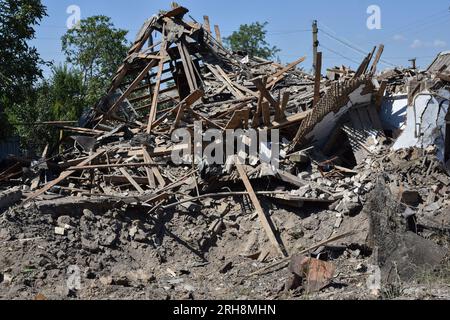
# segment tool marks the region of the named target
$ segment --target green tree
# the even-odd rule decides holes
[[[129,45],[126,39],[128,31],[115,28],[109,17],[103,16],[93,16],[81,21],[79,27],[69,30],[62,38],[62,49],[66,56],[66,60],[76,68],[80,70],[83,76],[83,84],[86,88],[85,97],[87,102],[92,105],[96,103],[106,91],[112,78],[120,65],[126,56],[127,49]]]
[[[21,147],[29,154],[37,154],[49,142],[55,139],[53,137],[57,133],[47,126],[35,125],[35,123],[51,120],[51,108],[48,101],[51,94],[51,90],[50,85],[47,81],[43,81],[35,88],[28,93],[24,101],[15,104],[7,110],[8,121],[13,125],[15,133],[20,137]]]
[[[225,43],[231,50],[236,51],[243,51],[252,57],[258,57],[266,59],[274,58],[276,54],[281,51],[275,46],[270,46],[266,39],[267,32],[265,28],[269,24],[266,22],[262,23],[256,22],[249,25],[245,24],[241,25],[238,31],[233,32],[230,36],[224,39]]]
[[[56,143],[59,135],[56,129],[49,126],[40,124],[41,122],[65,120],[68,121],[77,121],[81,115],[85,106],[84,100],[81,94],[83,91],[83,78],[80,72],[69,68],[65,66],[54,67],[50,80],[41,81],[34,89],[30,91],[26,99],[22,103],[14,104],[8,111],[8,119],[13,124],[17,134],[21,137],[22,148],[38,155],[48,142],[51,145]]]
[[[74,121],[79,119],[85,107],[87,107],[86,103],[82,94],[84,90],[82,74],[78,71],[73,69],[69,69],[66,64],[63,66],[55,67],[53,71],[50,90],[51,114],[52,119],[57,120],[61,120]]]
[[[28,41],[35,37],[35,31],[34,26],[38,24],[46,14],[46,8],[42,4],[40,0],[0,0],[0,106],[0,137],[9,134],[9,126],[6,121],[5,111],[15,102],[21,102],[27,100],[28,94],[36,80],[42,77],[42,71],[39,65],[43,63],[35,47],[29,46]]]

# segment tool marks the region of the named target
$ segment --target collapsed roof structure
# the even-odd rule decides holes
[[[162,216],[167,212],[175,209],[194,214],[210,211],[211,201],[225,199],[237,206],[235,196],[248,196],[275,257],[292,256],[292,246],[284,241],[261,199],[274,203],[277,208],[289,207],[296,213],[309,204],[338,214],[330,236],[324,236],[305,253],[318,252],[331,242],[352,244],[366,241],[355,240],[353,227],[340,228],[344,218],[357,216],[367,199],[365,195],[375,188],[376,172],[381,172],[392,141],[394,150],[416,147],[429,151],[423,161],[431,168],[426,173],[442,186],[432,194],[439,197],[450,192],[450,181],[430,152],[436,151],[438,160],[445,163],[450,157],[448,53],[440,55],[427,71],[393,69],[377,75],[377,66],[384,49],[383,44],[368,54],[355,72],[347,68],[328,69],[328,78],[322,77],[320,66],[313,76],[296,68],[306,58],[301,58],[286,66],[256,57],[250,57],[244,52],[231,52],[223,46],[218,28],[214,38],[207,19],[204,25],[184,18],[189,11],[183,7],[175,6],[169,11],[163,11],[146,21],[114,78],[108,92],[101,101],[80,119],[80,127],[60,126],[67,132],[74,133],[60,142],[68,148],[56,155],[43,154],[42,159],[32,164],[24,175],[22,160],[0,173],[0,181],[26,183],[23,206],[34,202],[41,212],[59,214],[65,211],[80,215],[86,210],[106,212],[125,206],[127,211],[145,213],[149,216]],[[222,164],[210,163],[204,159],[198,163],[179,165],[172,162],[171,155],[180,147],[170,138],[176,130],[182,128],[194,133],[196,121],[201,122],[204,129],[217,129],[224,137],[227,130],[241,129],[263,131],[280,130],[280,167],[274,168],[255,158],[244,164],[229,158]],[[395,189],[402,201],[416,207],[405,195],[413,185],[411,178],[401,175]],[[396,158],[417,160],[416,151],[406,154],[392,153],[389,159],[395,165],[400,165]],[[13,193],[4,208],[20,200],[22,195]],[[314,289],[322,289],[332,276],[317,282]],[[207,251],[207,241],[201,239],[198,245],[200,250]],[[186,144],[190,154],[194,155],[195,143]],[[268,255],[260,251],[257,257],[263,263]],[[229,211],[228,206],[218,218],[221,222]],[[421,173],[416,166],[406,174]],[[211,232],[218,234],[217,224],[213,223]],[[201,150],[207,146],[202,140]]]

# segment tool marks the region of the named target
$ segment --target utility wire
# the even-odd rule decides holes
[[[442,10],[437,13],[433,14],[422,19],[417,20],[405,25],[402,27],[396,28],[396,31],[393,33],[388,35],[387,37],[390,38],[394,36],[403,32],[409,31],[419,24],[424,25],[430,22],[434,22],[438,19],[441,19],[449,15],[449,11],[443,12]],[[435,18],[431,21],[429,20],[433,18]]]
[[[333,35],[330,33],[322,29],[319,30],[326,35],[328,37],[344,45],[361,54],[364,56],[367,56],[368,52],[369,51],[365,51],[349,41]],[[396,65],[384,59],[380,59],[380,62],[384,64],[392,67],[396,67]]]
[[[325,34],[328,37],[334,40],[339,42],[344,45],[365,56],[367,56],[367,51],[365,51],[356,47],[341,39],[329,33],[322,29],[319,29],[320,32]]]
[[[319,47],[320,47],[337,55],[345,59],[354,63],[359,64],[362,62],[358,61],[357,61],[342,54],[332,49],[325,46],[321,43],[320,42]]]

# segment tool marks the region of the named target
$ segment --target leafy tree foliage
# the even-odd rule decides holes
[[[46,8],[42,4],[40,0],[0,0],[0,106],[0,137],[5,136],[9,133],[9,126],[6,120],[5,112],[14,103],[19,103],[26,100],[34,82],[42,76],[42,72],[39,65],[43,63],[37,51],[34,47],[29,46],[28,41],[33,39],[35,36],[34,26],[39,23],[46,14]]]
[[[109,17],[103,16],[93,16],[81,21],[79,27],[70,30],[62,37],[62,47],[66,57],[67,61],[81,72],[83,76],[83,84],[86,89],[85,99],[90,104],[95,104],[100,98],[103,95],[118,67],[126,56],[128,45],[126,38],[128,31],[115,28]]]
[[[269,24],[266,22],[262,23],[256,22],[249,25],[245,24],[241,25],[238,31],[233,32],[232,35],[224,39],[225,43],[231,50],[236,51],[243,51],[252,57],[256,56],[262,58],[267,59],[274,58],[276,54],[281,51],[275,46],[270,46],[266,39],[267,32],[265,28]]]
[[[83,77],[79,71],[70,69],[65,65],[54,68],[50,88],[51,115],[54,120],[62,120],[73,121],[79,119],[83,111],[87,106],[82,93],[84,92]]]
[[[15,126],[16,132],[21,138],[22,147],[32,153],[37,153],[44,148],[47,143],[53,144],[57,142],[58,134],[57,130],[47,125],[42,125],[41,122],[60,120],[77,121],[84,109],[85,103],[81,94],[83,91],[82,76],[80,72],[67,68],[67,66],[54,67],[51,78],[42,82],[29,92],[26,100],[19,104],[15,104],[8,112],[9,121]]]
[[[59,136],[56,129],[40,123],[59,120],[77,121],[85,108],[94,105],[104,93],[117,69],[125,57],[128,45],[126,39],[127,31],[114,28],[110,18],[103,16],[94,16],[81,21],[79,28],[69,30],[62,38],[63,51],[70,66],[66,65],[54,67],[50,78],[40,81],[42,73],[39,67],[42,62],[35,48],[28,47],[27,41],[33,38],[35,33],[33,27],[45,14],[45,9],[38,0],[0,0],[0,56],[2,60],[0,67],[0,134],[11,135],[12,131],[21,137],[22,148],[38,155],[45,145],[57,142]],[[7,127],[4,123],[10,123],[13,128]],[[2,106],[7,105],[3,113]]]

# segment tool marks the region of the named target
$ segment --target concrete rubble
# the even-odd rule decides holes
[[[52,299],[71,298],[170,299],[293,299],[306,296],[319,299],[449,298],[450,178],[449,174],[450,146],[448,111],[450,91],[449,67],[440,61],[448,56],[442,53],[427,70],[397,69],[376,73],[384,46],[380,46],[367,56],[356,71],[344,67],[327,70],[327,77],[307,74],[297,68],[304,57],[286,66],[238,52],[231,52],[222,45],[219,33],[214,37],[207,18],[203,24],[186,19],[188,9],[174,5],[170,11],[163,11],[146,21],[104,98],[80,119],[80,127],[59,126],[66,133],[58,146],[46,149],[41,159],[11,158],[0,174],[0,298],[29,298],[43,296]],[[227,130],[280,131],[280,159],[278,168],[254,157],[242,164],[232,157],[224,159],[224,164],[213,164],[204,159],[193,164],[195,142],[188,146],[190,164],[175,164],[171,156],[177,146],[170,136],[179,128],[196,131],[195,121],[201,122],[204,129],[215,129],[223,136]],[[81,288],[67,287],[68,269],[77,271],[82,280]],[[259,145],[264,151],[277,141]]]

